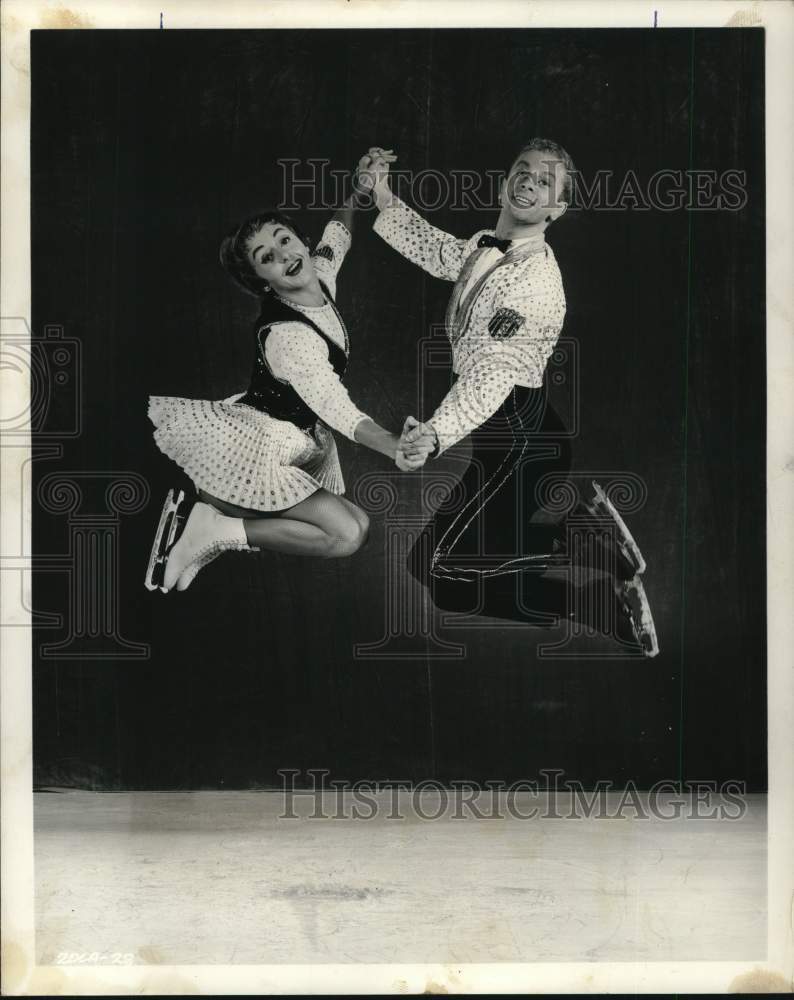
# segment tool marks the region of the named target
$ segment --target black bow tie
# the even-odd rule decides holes
[[[487,235],[483,235],[478,241],[477,248],[495,247],[505,254],[509,249],[511,244],[511,240],[503,240]]]

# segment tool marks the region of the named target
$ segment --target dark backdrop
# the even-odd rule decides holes
[[[81,433],[35,463],[35,484],[53,472],[137,472],[152,488],[146,507],[119,520],[119,630],[128,641],[149,644],[148,659],[90,658],[91,640],[69,647],[77,659],[40,652],[67,630],[38,628],[34,641],[35,763],[39,783],[106,788],[266,787],[278,784],[277,768],[328,768],[334,778],[516,779],[553,767],[578,780],[735,779],[765,787],[765,686],[763,33],[759,31],[166,31],[34,31],[32,47],[32,242],[34,335],[55,323],[80,344]],[[332,169],[350,168],[370,144],[393,146],[405,170],[497,170],[506,167],[521,142],[533,135],[551,136],[569,149],[586,179],[605,169],[646,179],[659,169],[747,170],[748,205],[740,212],[574,211],[549,230],[568,294],[565,336],[579,341],[577,469],[632,471],[648,484],[648,501],[630,520],[649,562],[647,580],[663,651],[655,661],[605,659],[540,660],[535,648],[561,632],[438,628],[443,639],[467,644],[465,658],[445,660],[419,654],[410,660],[353,657],[353,644],[375,642],[383,635],[388,566],[383,515],[374,514],[370,546],[348,561],[319,562],[268,554],[224,557],[207,569],[185,595],[148,594],[141,581],[164,489],[181,478],[153,444],[145,407],[148,393],[218,398],[245,387],[256,304],[234,288],[217,263],[218,241],[231,224],[280,197],[279,158],[327,158]],[[423,275],[372,234],[364,217],[339,282],[339,302],[354,344],[347,382],[355,402],[385,425],[395,427],[417,406],[416,343],[442,317],[451,286]],[[34,503],[34,548],[39,556],[68,551],[68,517]],[[36,610],[67,612],[66,576],[48,571],[33,578]],[[349,489],[387,465],[378,455],[339,441]],[[431,220],[461,236],[493,223],[494,209],[463,214],[441,206]],[[425,414],[445,391],[449,374],[435,369],[427,379]],[[401,485],[397,515],[419,515],[418,485]],[[315,238],[329,215],[302,209],[295,216]],[[72,405],[54,384],[49,421]]]

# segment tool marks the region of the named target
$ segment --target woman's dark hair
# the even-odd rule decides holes
[[[223,240],[220,247],[220,262],[238,286],[247,292],[258,297],[263,296],[267,290],[266,282],[255,272],[248,253],[248,243],[252,236],[266,223],[276,223],[290,230],[305,245],[310,246],[309,242],[290,217],[276,210],[268,210],[247,219]]]

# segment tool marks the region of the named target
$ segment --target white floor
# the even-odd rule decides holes
[[[98,955],[100,964],[122,954],[135,964],[465,962],[763,960],[766,947],[766,797],[750,796],[747,814],[740,820],[600,818],[580,819],[387,819],[359,820],[309,819],[309,804],[295,804],[301,820],[278,819],[283,806],[280,794],[237,792],[167,793],[100,793],[66,791],[35,795],[37,948],[39,965],[62,963],[64,953]]]

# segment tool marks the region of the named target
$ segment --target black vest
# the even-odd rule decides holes
[[[253,369],[248,390],[236,403],[251,406],[281,420],[290,421],[302,430],[312,430],[318,417],[291,385],[277,378],[270,369],[265,357],[265,344],[274,324],[282,322],[299,322],[307,326],[320,336],[328,346],[329,360],[335,372],[341,378],[347,367],[347,354],[304,314],[278,299],[270,296],[264,300],[262,311],[255,325],[255,343]],[[326,287],[322,285],[323,292],[334,309],[347,338],[345,327]]]

